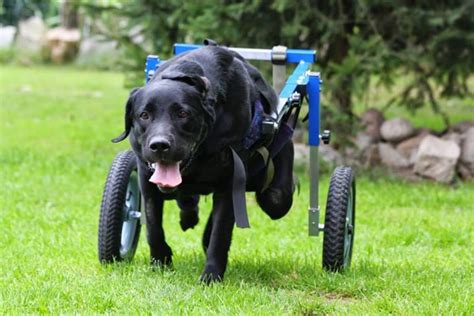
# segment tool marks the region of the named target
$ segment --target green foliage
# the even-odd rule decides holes
[[[2,0],[0,3],[0,25],[16,25],[22,19],[28,18],[36,14],[40,14],[42,17],[47,18],[57,13],[59,3],[55,1],[47,0]]]
[[[464,96],[470,93],[467,80],[474,70],[474,17],[474,2],[458,0],[403,2],[378,1],[322,1],[254,0],[234,1],[206,0],[197,2],[172,0],[141,0],[126,5],[112,4],[108,6],[97,6],[88,2],[83,5],[93,17],[108,25],[108,35],[120,41],[127,49],[131,69],[142,70],[144,57],[148,53],[157,53],[164,57],[170,56],[171,45],[176,42],[200,42],[205,38],[212,38],[224,45],[256,47],[271,47],[277,44],[298,48],[314,48],[318,50],[318,67],[323,70],[328,107],[326,121],[330,121],[333,128],[345,135],[353,134],[353,101],[364,99],[370,85],[381,85],[390,89],[394,82],[393,78],[400,76],[407,77],[400,92],[394,93],[386,106],[398,104],[415,111],[428,104],[434,112],[442,115],[447,126],[449,124],[443,98],[454,96]],[[130,35],[133,29],[144,36],[144,41],[137,43]]]
[[[3,124],[0,139],[0,225],[1,229],[0,284],[0,314],[147,314],[263,314],[344,314],[367,315],[391,314],[402,315],[472,315],[474,311],[473,283],[474,221],[472,202],[473,183],[461,183],[456,188],[430,183],[407,183],[384,177],[373,179],[358,175],[356,235],[352,270],[344,274],[325,273],[321,268],[322,237],[307,237],[308,176],[305,172],[298,173],[302,187],[289,214],[281,220],[271,221],[258,207],[251,194],[247,198],[252,229],[235,229],[225,283],[207,287],[197,283],[204,261],[200,240],[212,199],[203,197],[201,201],[201,220],[196,228],[183,233],[179,226],[179,211],[175,202],[167,202],[164,218],[167,239],[175,252],[174,269],[162,271],[151,269],[144,229],[134,262],[103,266],[97,260],[97,229],[101,196],[106,175],[115,153],[128,147],[127,142],[112,144],[109,140],[122,131],[124,102],[128,94],[122,85],[123,75],[111,72],[80,71],[65,67],[19,67],[3,66],[0,78],[0,116]],[[320,180],[322,206],[325,202],[329,178],[324,175]]]

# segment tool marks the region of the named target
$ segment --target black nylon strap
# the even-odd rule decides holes
[[[232,191],[233,209],[236,225],[237,227],[242,228],[250,228],[247,211],[246,204],[246,199],[245,195],[246,189],[246,173],[243,162],[233,148],[231,148],[233,159],[233,170]]]

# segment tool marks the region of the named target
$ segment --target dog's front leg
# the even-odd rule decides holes
[[[166,243],[164,230],[162,224],[164,200],[163,195],[159,190],[155,184],[149,182],[148,180],[151,175],[151,172],[146,164],[142,162],[139,162],[139,175],[141,192],[144,198],[146,219],[147,237],[150,249],[151,263],[161,266],[167,266],[172,264],[172,251],[168,244]]]
[[[211,229],[209,244],[207,250],[207,259],[203,274],[201,276],[200,280],[206,283],[209,283],[217,281],[222,281],[223,279],[227,264],[228,258],[228,253],[231,243],[233,229],[235,220],[234,218],[232,202],[232,191],[227,192],[217,192],[213,194],[213,199],[212,220],[212,231]]]

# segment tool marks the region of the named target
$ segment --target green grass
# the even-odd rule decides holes
[[[358,180],[356,237],[352,269],[344,274],[324,273],[321,268],[322,237],[309,238],[306,231],[308,181],[301,173],[302,188],[289,215],[274,223],[258,209],[252,197],[248,198],[251,230],[235,230],[225,282],[208,287],[197,283],[205,259],[200,246],[200,238],[210,206],[210,198],[203,198],[201,205],[201,222],[194,230],[183,233],[178,226],[178,208],[169,201],[166,206],[165,223],[167,238],[175,253],[175,270],[155,271],[148,265],[148,251],[143,232],[134,262],[103,266],[97,260],[97,228],[100,202],[104,181],[110,164],[116,152],[127,147],[126,143],[114,145],[108,141],[122,131],[123,108],[128,92],[122,88],[123,78],[120,74],[74,70],[69,68],[30,68],[2,67],[0,87],[0,178],[0,314],[49,313],[113,313],[200,314],[295,314],[459,314],[472,315],[474,311],[474,208],[474,183],[466,183],[451,187],[429,183],[410,184],[387,177],[372,178],[361,175]],[[329,178],[325,176],[320,179],[323,206]]]

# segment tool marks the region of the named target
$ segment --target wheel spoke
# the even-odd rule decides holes
[[[124,205],[125,213],[122,226],[121,237],[120,254],[122,258],[126,258],[130,256],[134,249],[132,249],[134,245],[136,234],[137,226],[140,225],[139,221],[141,214],[139,211],[140,195],[137,183],[137,174],[134,170],[130,175],[129,182],[127,186],[126,200]]]

